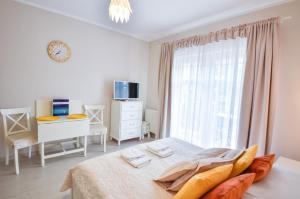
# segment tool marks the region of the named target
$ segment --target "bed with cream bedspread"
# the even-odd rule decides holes
[[[174,151],[174,155],[166,158],[160,158],[152,154],[146,150],[146,144],[141,144],[133,147],[143,151],[152,158],[151,163],[142,168],[134,168],[123,160],[120,156],[120,151],[112,153],[85,161],[72,168],[67,176],[61,190],[71,189],[73,199],[161,199],[171,199],[175,193],[167,192],[152,180],[156,178],[168,168],[176,163],[183,160],[188,160],[203,150],[198,147],[174,138],[162,139],[154,142],[160,142],[171,147]],[[290,170],[282,169],[282,166],[276,163],[274,168],[269,177],[260,183],[256,183],[249,189],[245,195],[245,199],[266,198],[279,199],[284,194],[285,198],[300,198],[299,192],[295,186],[300,185],[300,165]],[[282,187],[283,183],[287,183],[292,188]],[[278,186],[277,180],[283,180]],[[284,192],[282,189],[289,190]],[[299,172],[295,174],[295,170]],[[296,185],[292,183],[298,183]]]

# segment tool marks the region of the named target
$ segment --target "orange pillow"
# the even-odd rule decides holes
[[[243,174],[236,177],[234,177],[224,182],[205,195],[202,199],[241,199],[245,191],[250,187],[253,182],[255,178],[255,174],[253,173],[249,173],[251,174]]]
[[[270,154],[272,155],[268,155],[260,157],[255,158],[253,162],[247,169],[245,172],[246,173],[255,173],[256,175],[254,182],[257,182],[261,180],[267,176],[271,170],[272,168],[273,163],[275,159],[275,154]]]

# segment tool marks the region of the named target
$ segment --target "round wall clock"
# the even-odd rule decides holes
[[[58,40],[53,40],[55,41],[51,41],[48,45],[48,50],[47,48],[48,54],[48,56],[53,60],[60,63],[66,62],[71,56],[71,49],[67,44],[63,42]]]

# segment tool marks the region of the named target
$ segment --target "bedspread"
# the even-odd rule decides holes
[[[143,168],[134,168],[123,160],[120,156],[120,151],[101,156],[82,162],[70,170],[62,187],[62,191],[72,188],[72,198],[75,199],[161,199],[171,199],[174,195],[174,193],[166,191],[152,179],[155,179],[167,169],[180,161],[193,159],[197,154],[201,153],[203,149],[180,140],[172,138],[155,141],[160,142],[171,147],[174,151],[174,155],[164,158],[160,158],[152,154],[146,150],[146,144],[141,144],[133,147],[143,151],[152,158],[152,162]],[[270,199],[293,198],[300,198],[300,192],[298,189],[300,182],[300,162],[294,161],[284,158],[280,158],[274,164],[274,168],[266,179],[258,183],[253,184],[243,197],[245,199]]]
[[[188,160],[192,158],[202,150],[200,147],[195,146],[174,138],[168,138],[166,139],[156,141],[167,145],[174,150],[174,155],[164,158],[160,158],[147,151],[145,144],[141,144],[134,147],[143,151],[153,159],[150,164],[142,168],[134,168],[130,165],[120,158],[120,152],[116,152],[105,155],[82,162],[70,170],[62,187],[61,191],[64,191],[72,187],[73,197],[75,199],[79,198],[90,199],[98,198],[109,199],[140,199],[144,198],[159,199],[167,199],[173,197],[174,193],[166,191],[152,180],[156,178],[168,168],[178,162],[184,160]]]

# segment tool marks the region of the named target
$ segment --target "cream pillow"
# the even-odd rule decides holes
[[[258,145],[254,145],[254,146],[249,147],[245,152],[234,164],[230,177],[234,177],[240,174],[250,166],[254,160],[255,159],[258,148]]]
[[[229,177],[233,167],[232,163],[228,165],[220,166],[205,172],[194,175],[191,179],[188,180],[175,196],[174,199],[198,199],[213,188],[218,185],[224,181]]]

